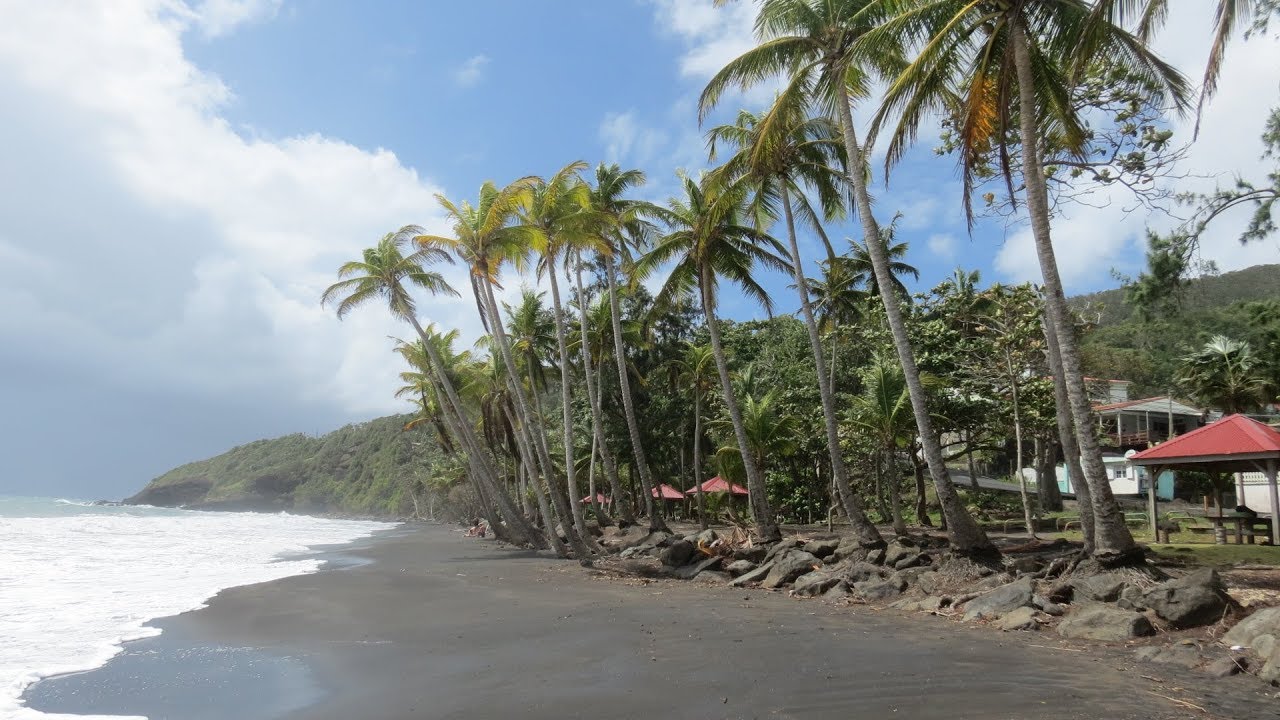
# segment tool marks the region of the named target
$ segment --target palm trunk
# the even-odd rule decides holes
[[[851,488],[840,444],[833,388],[827,373],[826,362],[816,321],[813,314],[797,240],[787,181],[784,177],[781,182],[781,200],[787,227],[793,274],[800,298],[802,314],[808,333],[812,353],[814,358],[821,399],[831,467],[844,510],[852,526],[856,538],[863,547],[880,547],[886,543],[866,515],[860,499]]]
[[[483,486],[497,506],[499,515],[505,519],[514,543],[519,544],[537,544],[537,533],[518,512],[509,496],[501,486],[496,472],[475,436],[471,423],[446,371],[446,367],[434,344],[415,317],[410,316],[409,320],[422,341],[433,369],[432,378],[443,395],[445,415],[454,422],[453,430],[468,459],[468,464],[478,487]]]
[[[702,392],[699,386],[700,381],[695,371],[695,379],[694,396],[695,400],[694,411],[695,418],[692,454],[693,470],[700,526],[702,530],[708,529],[709,523],[706,515],[705,494],[702,484],[701,473],[702,400]]]
[[[893,290],[893,280],[888,255],[873,215],[864,172],[864,157],[856,138],[847,87],[840,85],[837,105],[840,113],[856,209],[877,282],[884,291],[879,293],[893,338],[896,351],[902,366],[922,447],[947,524],[949,540],[953,551],[962,554],[975,555],[998,554],[997,550],[966,509],[951,481],[929,411],[925,394],[903,319],[898,296]]]
[[[649,528],[651,532],[660,531],[669,532],[668,527],[657,511],[654,494],[656,486],[651,476],[643,446],[630,388],[624,347],[622,338],[621,319],[616,284],[614,258],[605,258],[615,356],[620,388],[633,456],[635,469],[639,475],[642,487],[641,492],[649,518]]]
[[[570,387],[570,372],[569,355],[563,308],[561,302],[554,253],[546,257],[554,312],[560,361],[563,438],[566,469],[566,483],[569,496],[568,500],[575,528],[585,544],[589,547],[596,545],[593,537],[588,530],[583,516],[576,476],[576,467],[574,453],[572,403]],[[598,550],[598,546],[592,549]]]
[[[1073,420],[1069,411],[1069,401],[1058,350],[1057,336],[1047,317],[1042,317],[1042,326],[1046,339],[1046,355],[1055,386],[1055,415],[1066,468],[1074,490],[1081,519],[1081,528],[1083,539],[1083,550],[1086,555],[1092,555],[1095,544],[1095,534],[1092,499],[1088,482],[1085,480],[1080,460],[1080,452]]]
[[[979,490],[980,487],[974,454],[973,441],[973,432],[971,429],[966,432],[968,446],[966,454],[968,468],[970,479],[970,485],[973,490]]]
[[[1037,480],[1038,492],[1041,508],[1048,512],[1058,512],[1064,509],[1060,490],[1053,472],[1054,465],[1053,461],[1055,446],[1049,436],[1036,437],[1037,451]]]
[[[1024,513],[1024,520],[1027,533],[1032,538],[1036,537],[1033,513],[1025,475],[1022,471],[1024,460],[1019,387],[1012,363],[1010,352],[1006,348],[1006,368],[1010,374],[1015,436],[1015,469],[1016,477],[1019,487],[1020,497]]]
[[[542,427],[540,416],[532,412],[524,395],[524,390],[515,373],[516,364],[497,307],[497,302],[489,282],[481,282],[483,299],[490,313],[492,333],[508,369],[507,378],[508,386],[515,401],[515,408],[522,425],[526,446],[530,446],[530,456],[542,469],[542,475],[547,485],[547,491],[550,496],[569,544],[581,560],[589,557],[589,551],[572,526],[572,515],[563,492],[559,492],[554,479],[554,467],[545,443],[545,433]],[[547,522],[546,530],[551,537],[555,535],[554,519],[544,511]]]
[[[926,483],[924,477],[924,465],[913,451],[912,460],[916,494],[916,513],[918,522],[924,527],[933,527],[932,520],[928,513],[928,509]]]
[[[888,467],[887,478],[889,485],[889,495],[892,527],[896,535],[902,536],[907,534],[907,528],[902,512],[902,481],[900,468],[897,461],[897,454],[896,449],[888,449],[887,454],[887,461]]]
[[[580,257],[575,266],[575,278],[576,290],[580,312],[581,354],[591,414],[593,441],[598,444],[600,457],[610,486],[613,509],[621,514],[623,520],[629,523],[634,522],[628,503],[624,502],[625,494],[619,479],[616,463],[611,449],[605,440],[603,428],[603,415],[601,405],[601,388],[597,383],[596,373],[588,344],[587,298],[583,287]],[[599,380],[603,380],[603,371],[601,371]]]
[[[707,269],[700,269],[699,284],[702,304],[724,396],[725,403],[730,415],[743,463],[748,485],[749,499],[755,519],[757,532],[764,543],[781,541],[781,533],[774,520],[767,496],[767,489],[764,478],[748,443],[741,411],[736,399],[720,334]]]
[[[1112,495],[1095,432],[1094,419],[1083,380],[1077,344],[1051,241],[1047,190],[1039,155],[1039,136],[1036,125],[1037,114],[1029,44],[1021,12],[1013,16],[1010,29],[1019,89],[1022,157],[1028,209],[1045,287],[1046,311],[1058,341],[1058,347],[1066,389],[1094,511],[1095,537],[1094,557],[1105,564],[1121,564],[1144,561],[1142,551],[1136,544]]]

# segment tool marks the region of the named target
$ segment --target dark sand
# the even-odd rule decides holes
[[[97,671],[39,682],[26,696],[30,705],[49,712],[133,713],[157,720],[389,719],[394,718],[901,718],[913,720],[975,718],[1280,718],[1280,701],[1266,698],[1260,683],[1250,677],[1213,681],[1131,663],[1127,651],[1096,646],[1064,651],[1053,634],[1004,634],[939,618],[789,599],[782,594],[670,581],[644,583],[603,577],[572,564],[463,537],[452,529],[417,526],[329,554],[335,561],[328,571],[224,591],[205,609],[160,621],[162,636],[130,644],[124,653]],[[1174,704],[1156,693],[1203,705],[1209,714]]]

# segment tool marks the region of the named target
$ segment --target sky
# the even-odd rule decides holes
[[[750,46],[754,3],[746,0],[715,9],[709,0],[598,0],[334,3],[293,0],[0,0],[0,290],[0,493],[108,499],[127,496],[167,469],[252,440],[295,432],[318,433],[407,408],[392,397],[400,368],[388,337],[409,333],[373,307],[339,321],[317,301],[338,267],[389,231],[412,222],[446,235],[450,229],[433,195],[469,199],[486,179],[501,183],[529,174],[548,175],[571,160],[616,162],[648,172],[647,198],[662,200],[675,189],[675,169],[705,167],[706,151],[694,104],[709,75]],[[890,179],[874,188],[880,221],[903,212],[899,231],[927,289],[961,266],[981,270],[986,281],[1039,280],[1028,229],[990,221],[966,232],[954,160],[932,153],[938,130],[931,125]],[[1268,36],[1231,45],[1221,87],[1186,162],[1202,188],[1233,174],[1262,175],[1258,140],[1266,110],[1280,98],[1280,42]],[[1059,264],[1070,293],[1115,286],[1111,273],[1141,270],[1144,226],[1168,227],[1170,218],[1125,210],[1122,197],[1105,207],[1071,209],[1053,227]],[[1156,46],[1194,79],[1203,66],[1214,2],[1179,3]],[[1280,259],[1275,240],[1242,247],[1235,241],[1242,220],[1228,217],[1206,239],[1205,255],[1227,270]],[[472,303],[424,298],[421,318],[477,336],[480,325]],[[727,97],[724,112],[764,106],[768,87]],[[782,312],[795,309],[786,277],[764,279]],[[760,309],[729,293],[723,309],[733,319],[757,316]],[[803,253],[816,257],[817,241],[802,236]],[[444,271],[456,283],[466,282],[455,267]],[[1189,137],[1188,119],[1174,128]]]

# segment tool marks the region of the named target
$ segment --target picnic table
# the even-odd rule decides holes
[[[1224,526],[1229,525],[1233,526],[1236,545],[1245,542],[1255,544],[1255,527],[1260,526],[1264,529],[1264,536],[1270,537],[1271,518],[1264,516],[1256,516],[1244,513],[1225,511],[1221,513],[1207,512],[1204,517],[1213,523],[1215,530],[1215,544],[1226,544],[1226,534]]]

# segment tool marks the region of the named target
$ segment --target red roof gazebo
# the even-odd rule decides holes
[[[651,495],[655,498],[660,498],[664,500],[685,500],[685,494],[668,484],[664,483],[655,488],[651,489]]]
[[[701,488],[704,493],[731,492],[734,495],[746,496],[750,493],[744,488],[739,485],[730,483],[718,476],[717,476],[701,484]],[[687,490],[685,495],[696,495],[698,491],[697,487]]]
[[[1280,547],[1280,496],[1277,489],[1277,474],[1280,463],[1280,433],[1264,424],[1240,414],[1235,414],[1131,456],[1130,463],[1148,467],[1150,476],[1155,478],[1163,469],[1209,470],[1221,472],[1245,472],[1260,471],[1265,475],[1269,488],[1272,544]],[[1149,492],[1149,511],[1153,533],[1157,526],[1155,492]]]
[[[598,492],[596,496],[595,504],[604,505],[610,504],[610,499]],[[588,504],[592,503],[592,499],[590,495],[582,497],[579,503],[584,504]]]

